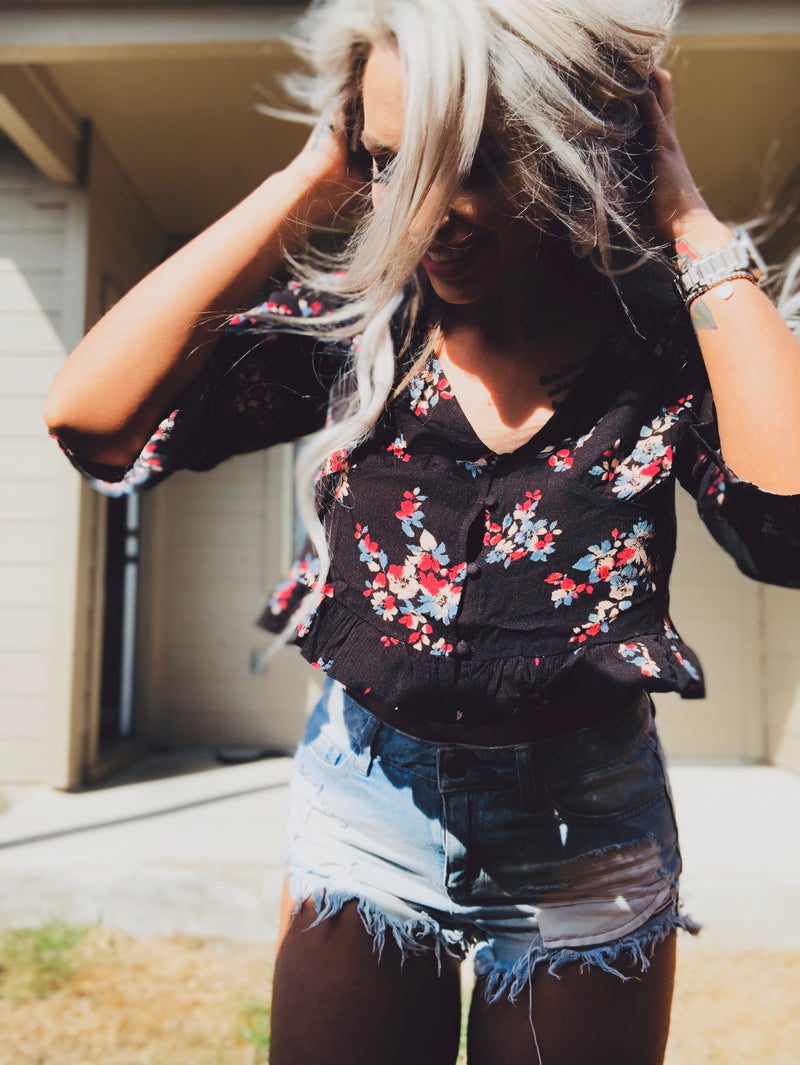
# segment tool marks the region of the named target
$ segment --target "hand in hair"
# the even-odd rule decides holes
[[[651,213],[654,238],[666,244],[672,244],[690,228],[694,234],[698,252],[703,253],[703,244],[707,241],[711,250],[727,240],[730,235],[722,223],[717,220],[706,203],[692,176],[677,134],[674,118],[671,76],[665,69],[657,68],[651,78],[651,86],[640,100],[639,109],[644,124],[643,139],[650,149],[653,184]]]
[[[359,166],[357,158],[351,150],[345,123],[340,115],[320,118],[304,147],[288,168],[307,188],[307,208],[301,221],[312,228],[331,224],[338,218],[352,215],[363,209],[368,200],[367,176]]]

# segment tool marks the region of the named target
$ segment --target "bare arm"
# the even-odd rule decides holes
[[[122,466],[134,459],[168,404],[198,374],[218,338],[220,325],[258,290],[282,262],[287,250],[297,245],[311,228],[329,223],[337,212],[352,204],[359,185],[348,174],[348,156],[343,136],[330,134],[327,126],[320,126],[297,158],[283,170],[271,176],[238,205],[141,280],[87,334],[58,373],[47,399],[44,418],[49,428],[88,460]]]
[[[800,346],[769,299],[747,280],[736,280],[729,299],[721,299],[714,289],[695,300],[690,310],[716,405],[722,456],[737,476],[770,491],[785,495],[800,493]],[[654,88],[641,108],[653,137],[655,189],[654,202],[658,235],[667,242],[683,241],[694,255],[704,256],[729,242],[733,234],[714,217],[694,184],[674,130],[671,82],[665,71],[658,71]]]

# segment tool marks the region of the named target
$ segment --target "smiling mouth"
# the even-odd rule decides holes
[[[454,247],[450,247],[440,243],[433,244],[425,253],[425,257],[434,263],[440,264],[457,262],[466,258],[479,247],[485,243],[489,236],[489,230],[481,233],[475,234],[466,242]]]

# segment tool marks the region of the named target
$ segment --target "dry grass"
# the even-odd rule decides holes
[[[267,1060],[260,1048],[264,1006],[269,998],[272,951],[266,947],[182,938],[165,938],[138,941],[113,930],[94,928],[73,950],[67,978],[44,999],[33,994],[0,994],[0,1065],[248,1065]]]
[[[182,938],[164,938],[139,941],[106,928],[70,929],[53,925],[29,933],[0,934],[0,1065],[258,1065],[268,1060],[268,1002],[273,951],[269,946]],[[797,1006],[800,983],[800,954],[730,951],[716,956],[687,941],[681,947],[668,1065],[799,1065],[800,1023]]]

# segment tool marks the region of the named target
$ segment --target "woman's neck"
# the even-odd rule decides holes
[[[555,263],[545,272],[541,255],[529,270],[520,270],[512,283],[480,302],[459,306],[448,305],[441,308],[440,361],[461,408],[477,435],[489,449],[501,453],[517,449],[540,430],[577,382],[599,339],[624,312],[610,289],[604,293],[602,280],[577,261],[563,265]]]
[[[601,318],[614,316],[617,310],[614,296],[602,291],[605,283],[588,265],[575,258],[569,249],[553,241],[542,243],[499,289],[480,299],[465,305],[439,305],[441,329],[448,347],[454,353],[458,350],[472,363],[485,359],[494,361],[498,359],[529,362],[537,351],[567,342],[576,325],[588,320],[589,328]]]
[[[470,373],[481,374],[484,366],[496,372],[499,363],[546,373],[589,352],[598,334],[607,330],[621,313],[621,307],[607,283],[587,265],[553,241],[547,249],[543,243],[504,286],[470,305],[439,305],[441,329],[450,358]]]

